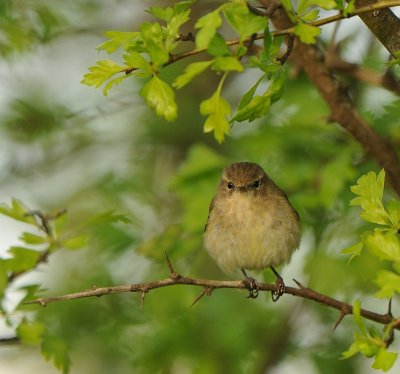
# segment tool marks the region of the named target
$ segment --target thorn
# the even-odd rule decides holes
[[[143,309],[144,302],[145,296],[148,291],[149,290],[145,288],[141,290],[141,309]]]
[[[210,296],[213,290],[213,288],[209,286],[209,287],[204,288],[200,295],[196,297],[196,298],[192,303],[189,308],[191,308],[205,295]]]
[[[293,280],[299,288],[303,289],[308,288],[306,287],[298,281],[297,280],[293,278]]]
[[[392,309],[392,296],[389,300],[388,308],[388,312],[387,314],[392,318],[393,318]]]
[[[165,256],[168,268],[169,268],[170,274],[175,273],[175,271],[174,270],[171,262],[166,251],[165,252]]]
[[[337,320],[336,321],[332,330],[332,334],[333,334],[338,326],[342,321],[344,317],[345,317],[347,313],[346,312],[342,310]]]
[[[38,299],[37,301],[41,307],[46,307],[47,305],[47,303],[42,299]]]
[[[169,270],[170,273],[169,278],[175,280],[180,278],[181,276],[180,274],[175,271],[169,258],[167,254],[167,252],[165,252],[166,261],[168,266]]]

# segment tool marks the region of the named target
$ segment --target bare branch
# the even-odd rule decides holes
[[[109,287],[93,288],[89,290],[58,296],[38,299],[26,302],[26,304],[38,304],[42,306],[55,302],[91,297],[96,297],[113,294],[127,292],[140,292],[142,296],[147,292],[153,289],[178,285],[195,286],[203,287],[204,289],[192,305],[205,295],[216,289],[247,289],[243,280],[233,281],[208,280],[204,279],[197,279],[181,276],[174,278],[168,278],[156,281],[145,283],[131,284]],[[353,307],[349,304],[319,293],[307,287],[296,281],[300,288],[292,287],[286,287],[285,293],[294,296],[314,301],[331,308],[338,310],[343,314],[342,318],[346,315],[352,314]],[[387,325],[392,323],[393,329],[400,330],[400,323],[395,323],[393,318],[389,313],[381,314],[362,309],[360,314],[365,318],[378,323]],[[257,283],[259,291],[275,291],[275,284],[263,283]]]

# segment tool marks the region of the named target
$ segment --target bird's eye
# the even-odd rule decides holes
[[[256,189],[258,189],[260,185],[260,181],[259,180],[255,180],[252,184],[252,187]]]
[[[228,182],[227,184],[227,188],[228,190],[232,190],[234,188],[234,184],[232,182]]]

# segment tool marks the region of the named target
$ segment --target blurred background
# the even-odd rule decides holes
[[[127,216],[131,223],[102,223],[92,228],[89,246],[81,251],[58,251],[34,272],[19,278],[14,287],[41,281],[49,296],[73,292],[96,286],[108,286],[157,280],[169,276],[164,256],[166,250],[177,272],[192,277],[227,279],[203,249],[202,237],[209,206],[223,168],[231,162],[248,160],[259,163],[286,193],[301,216],[303,240],[290,265],[279,270],[289,286],[294,278],[322,293],[352,303],[355,297],[361,297],[363,307],[385,314],[387,305],[372,297],[375,289],[372,279],[380,264],[366,254],[350,262],[339,250],[356,242],[363,227],[356,208],[350,208],[348,202],[353,197],[349,189],[364,172],[378,169],[354,140],[337,125],[327,122],[329,112],[325,103],[303,74],[293,69],[281,100],[273,106],[269,115],[260,121],[233,125],[231,136],[220,146],[211,135],[202,133],[203,118],[199,114],[198,104],[215,90],[219,78],[212,72],[182,89],[178,94],[179,116],[175,123],[166,123],[147,108],[137,93],[139,85],[135,79],[128,79],[105,97],[97,90],[79,84],[87,68],[101,58],[95,48],[105,40],[103,33],[109,30],[136,31],[141,23],[152,18],[144,11],[148,6],[173,2],[117,0],[44,1],[2,0],[0,4],[0,201],[8,204],[13,196],[19,198],[31,209],[54,212],[66,208],[71,225],[78,224],[95,214],[110,210]],[[66,342],[72,359],[71,373],[311,373],[370,373],[370,362],[362,356],[340,361],[341,353],[350,346],[355,325],[348,316],[333,334],[332,329],[339,313],[308,301],[287,296],[272,304],[269,293],[249,301],[246,291],[218,290],[189,309],[201,289],[179,286],[151,291],[140,308],[140,294],[120,294],[51,304],[32,313],[31,318],[45,323],[51,333]],[[356,17],[324,28],[320,43],[328,45],[334,36],[343,58],[379,74],[385,72],[388,55]],[[395,94],[381,88],[366,85],[348,76],[339,76],[348,86],[361,112],[381,134],[400,144],[399,101]],[[4,344],[0,346],[0,373],[58,373],[52,364],[45,361],[37,347]],[[230,77],[222,95],[234,105],[260,75],[256,70]],[[0,254],[4,257],[9,246],[17,244],[23,225],[0,215]],[[167,67],[163,77],[170,81],[199,56]],[[193,19],[204,13],[218,1],[202,1],[194,6]],[[10,291],[6,298],[10,311],[22,294]],[[0,337],[12,336],[14,332],[2,321]],[[272,273],[254,274],[260,280],[273,281]],[[11,317],[17,321],[21,316],[17,313]],[[398,372],[399,364],[390,371]]]

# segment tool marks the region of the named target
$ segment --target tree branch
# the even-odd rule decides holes
[[[344,74],[367,84],[381,87],[397,95],[400,95],[400,83],[390,69],[386,70],[383,74],[371,69],[362,67],[357,64],[346,61],[340,57],[338,49],[335,46],[327,49],[325,55],[325,63],[328,68]]]
[[[388,1],[384,1],[357,8],[354,12],[346,14],[346,16],[341,13],[309,23],[309,25],[318,27],[344,19],[349,18],[373,11],[391,7],[400,6],[400,0],[392,0]],[[191,56],[206,52],[208,48],[199,48],[197,49],[193,49],[189,51],[177,54],[171,55],[170,59],[166,62],[164,66],[167,66],[175,62]],[[226,42],[226,46],[232,46],[248,42],[251,40],[259,40],[264,38],[264,33],[259,33],[244,39],[233,39]],[[270,32],[274,36],[293,35],[295,27],[292,25]],[[138,69],[136,68],[129,67],[121,71],[128,75]]]
[[[91,297],[98,297],[112,294],[128,292],[136,292],[144,294],[154,289],[179,285],[204,287],[204,291],[197,297],[192,305],[198,301],[205,294],[210,295],[212,290],[221,289],[247,289],[244,280],[232,281],[208,280],[185,277],[173,271],[169,278],[145,283],[130,284],[110,287],[93,287],[92,289],[60,296],[41,298],[24,303],[27,304],[38,304],[44,307],[48,304],[56,302]],[[310,300],[340,311],[343,316],[352,314],[353,307],[349,304],[319,293],[303,285],[296,281],[299,287],[286,287],[284,293]],[[391,313],[381,314],[362,309],[361,314],[363,317],[372,321],[386,325],[392,323],[394,329],[400,330],[400,323],[396,322]],[[267,283],[257,283],[259,291],[275,291],[275,285]]]
[[[314,84],[329,106],[331,111],[331,119],[339,124],[351,134],[362,146],[367,153],[382,167],[386,170],[388,179],[393,189],[400,195],[400,161],[394,148],[388,140],[382,138],[361,116],[358,112],[351,98],[335,77],[332,70],[328,68],[323,54],[316,45],[310,45],[302,43],[296,38],[294,47],[290,58],[292,62],[303,70]],[[290,29],[293,25],[282,6],[272,14],[271,19],[274,25],[279,29]],[[261,3],[269,4],[271,0],[260,0]]]
[[[362,20],[376,37],[394,57],[395,52],[400,50],[400,20],[389,8],[383,9],[365,13],[360,13],[359,15]],[[364,6],[379,4],[374,0],[355,0],[356,10],[359,9],[366,7]]]

